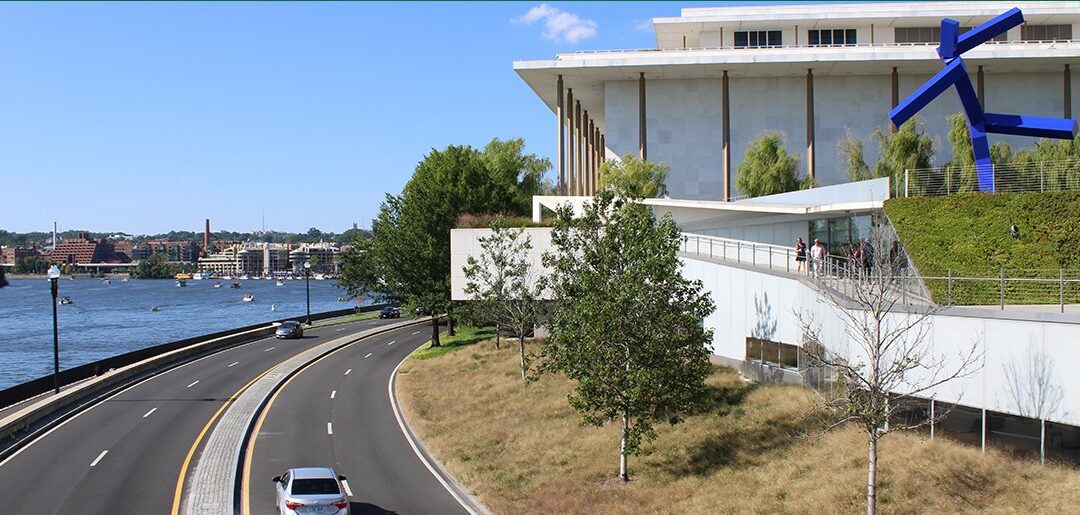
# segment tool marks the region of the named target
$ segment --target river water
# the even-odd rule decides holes
[[[111,284],[96,279],[63,280],[59,284],[59,297],[71,297],[72,304],[58,306],[60,367],[65,369],[137,349],[208,333],[305,314],[305,280],[285,280],[280,287],[272,280],[243,280],[239,289],[230,288],[231,282],[220,280],[221,288],[214,288],[214,280],[187,281],[188,287],[176,287],[173,280],[111,280]],[[0,289],[0,389],[50,374],[53,369],[51,296],[47,279],[10,280],[10,285]],[[349,308],[357,304],[352,298],[342,302],[348,294],[332,280],[311,280],[311,312],[315,313]],[[254,294],[255,302],[242,302],[245,293]],[[150,311],[156,305],[161,311]]]

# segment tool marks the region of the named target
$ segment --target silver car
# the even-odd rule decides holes
[[[275,332],[275,338],[282,339],[303,338],[303,327],[298,321],[285,321],[279,326]]]
[[[290,468],[285,474],[273,478],[276,488],[276,503],[279,514],[290,515],[298,514],[339,515],[349,515],[349,500],[343,483],[346,478],[337,474],[332,468]]]

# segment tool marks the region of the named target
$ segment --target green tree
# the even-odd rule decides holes
[[[524,140],[520,138],[505,140],[494,138],[482,150],[481,158],[495,187],[494,191],[500,198],[495,199],[495,203],[501,206],[497,212],[506,213],[527,214],[531,212],[532,196],[553,193],[554,187],[544,182],[544,175],[551,167],[550,161],[533,154],[524,154]]]
[[[31,257],[18,258],[14,263],[13,272],[17,274],[34,274],[45,273],[52,264],[49,260],[36,256],[29,256]]]
[[[639,199],[663,197],[667,195],[666,179],[669,172],[669,167],[661,163],[647,161],[639,159],[630,154],[626,154],[619,160],[606,161],[599,170],[600,178],[600,188],[612,190],[618,197]]]
[[[845,171],[850,181],[860,181],[875,178],[865,160],[863,142],[859,139],[849,130],[844,137],[838,143],[838,153],[841,161],[844,165]]]
[[[346,258],[340,283],[354,295],[365,294],[422,308],[432,315],[432,345],[439,346],[437,314],[451,313],[450,288],[450,231],[461,213],[504,213],[523,216],[531,207],[531,200],[524,204],[522,191],[534,191],[538,182],[535,166],[548,166],[547,161],[531,155],[514,158],[513,152],[520,154],[523,144],[493,140],[483,153],[467,146],[450,146],[443,150],[433,150],[420,162],[400,196],[387,195],[373,224],[370,239],[358,239]]]
[[[952,158],[943,168],[944,172],[942,179],[946,194],[953,193],[975,192],[979,191],[977,171],[973,148],[966,116],[962,113],[953,113],[947,117],[949,127],[947,137],[952,149]],[[990,148],[991,161],[995,168],[995,182],[1007,183],[1014,182],[1009,178],[1013,175],[1010,165],[1012,158],[1012,147],[1006,142],[1000,141],[993,144]]]
[[[873,167],[873,176],[878,177],[890,177],[894,187],[902,187],[904,179],[904,170],[925,169],[930,167],[934,152],[932,140],[920,125],[919,117],[915,116],[900,126],[895,133],[883,130],[879,128],[874,131],[873,136],[878,141],[880,152],[880,157]],[[925,190],[925,184],[912,177],[911,185],[913,194]]]
[[[767,132],[750,143],[745,152],[743,162],[737,166],[736,186],[741,194],[750,197],[755,197],[799,190],[805,184],[798,177],[799,154],[788,154],[779,134]]]
[[[148,279],[164,279],[173,278],[176,273],[175,269],[167,260],[165,254],[160,253],[156,253],[142,260],[132,269],[131,276],[135,278]]]
[[[1015,183],[1025,185],[1028,192],[1034,189],[1049,191],[1073,190],[1080,189],[1080,137],[1072,140],[1055,140],[1041,139],[1031,148],[1018,151],[1014,156],[1013,167],[1019,176]]]
[[[504,219],[498,217],[492,225],[492,234],[480,238],[481,253],[479,258],[470,255],[463,270],[467,279],[465,293],[477,302],[483,314],[496,322],[496,349],[499,348],[500,331],[504,328],[509,329],[518,342],[521,378],[526,381],[528,365],[525,350],[524,340],[538,322],[541,312],[541,300],[542,285],[532,266],[529,255],[532,248],[531,239],[521,228],[514,229],[507,227]]]
[[[619,200],[605,189],[586,205],[583,217],[575,220],[569,206],[561,207],[552,233],[553,251],[545,254],[544,262],[552,271],[550,286],[555,303],[547,324],[551,333],[543,347],[541,370],[562,372],[577,384],[568,399],[587,423],[599,426],[617,420],[621,422],[619,474],[624,481],[629,481],[626,458],[638,452],[641,441],[655,437],[654,422],[679,423],[681,415],[701,400],[706,390],[704,381],[710,371],[708,344],[712,332],[704,328],[703,320],[715,307],[699,281],[689,282],[681,276],[678,255],[682,233],[669,215],[657,222],[647,205]]]

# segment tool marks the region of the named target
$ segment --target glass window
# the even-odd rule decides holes
[[[1049,41],[1072,40],[1072,25],[1068,24],[1054,25],[1028,25],[1026,24],[1021,26],[1021,39],[1029,41]]]
[[[779,344],[780,357],[779,363],[783,368],[798,369],[799,367],[799,349],[797,346],[786,344]]]
[[[778,31],[735,31],[734,38],[735,47],[740,48],[752,48],[770,46],[782,46],[782,32]]]
[[[292,482],[291,495],[335,495],[340,494],[336,480],[331,478],[317,478],[315,479],[297,479]]]
[[[762,361],[762,349],[761,340],[749,337],[746,340],[746,357],[748,361]]]
[[[814,29],[808,31],[808,41],[810,46],[823,45],[852,45],[856,44],[856,29]]]

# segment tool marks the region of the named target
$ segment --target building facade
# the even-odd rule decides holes
[[[965,62],[986,111],[1057,117],[1072,117],[1072,100],[1080,91],[1071,81],[1071,66],[1080,60],[1080,2],[912,2],[854,4],[741,6],[683,9],[678,17],[654,18],[655,49],[586,51],[558,55],[553,59],[514,62],[515,71],[557,115],[557,165],[570,194],[588,192],[595,187],[598,162],[628,153],[670,165],[668,187],[671,198],[715,200],[737,199],[736,171],[750,142],[766,132],[779,132],[789,152],[800,154],[800,175],[813,177],[819,186],[847,181],[837,144],[849,134],[863,141],[871,165],[879,151],[873,132],[891,130],[887,112],[943,67],[936,53],[942,17],[958,20],[964,31],[1016,6],[1023,11],[1027,23],[965,54]],[[962,111],[956,95],[947,91],[920,114],[920,121],[935,143],[935,166],[951,159],[951,148],[946,140],[948,115]],[[1029,138],[991,135],[991,142],[1007,141],[1016,149],[1033,145]]]

